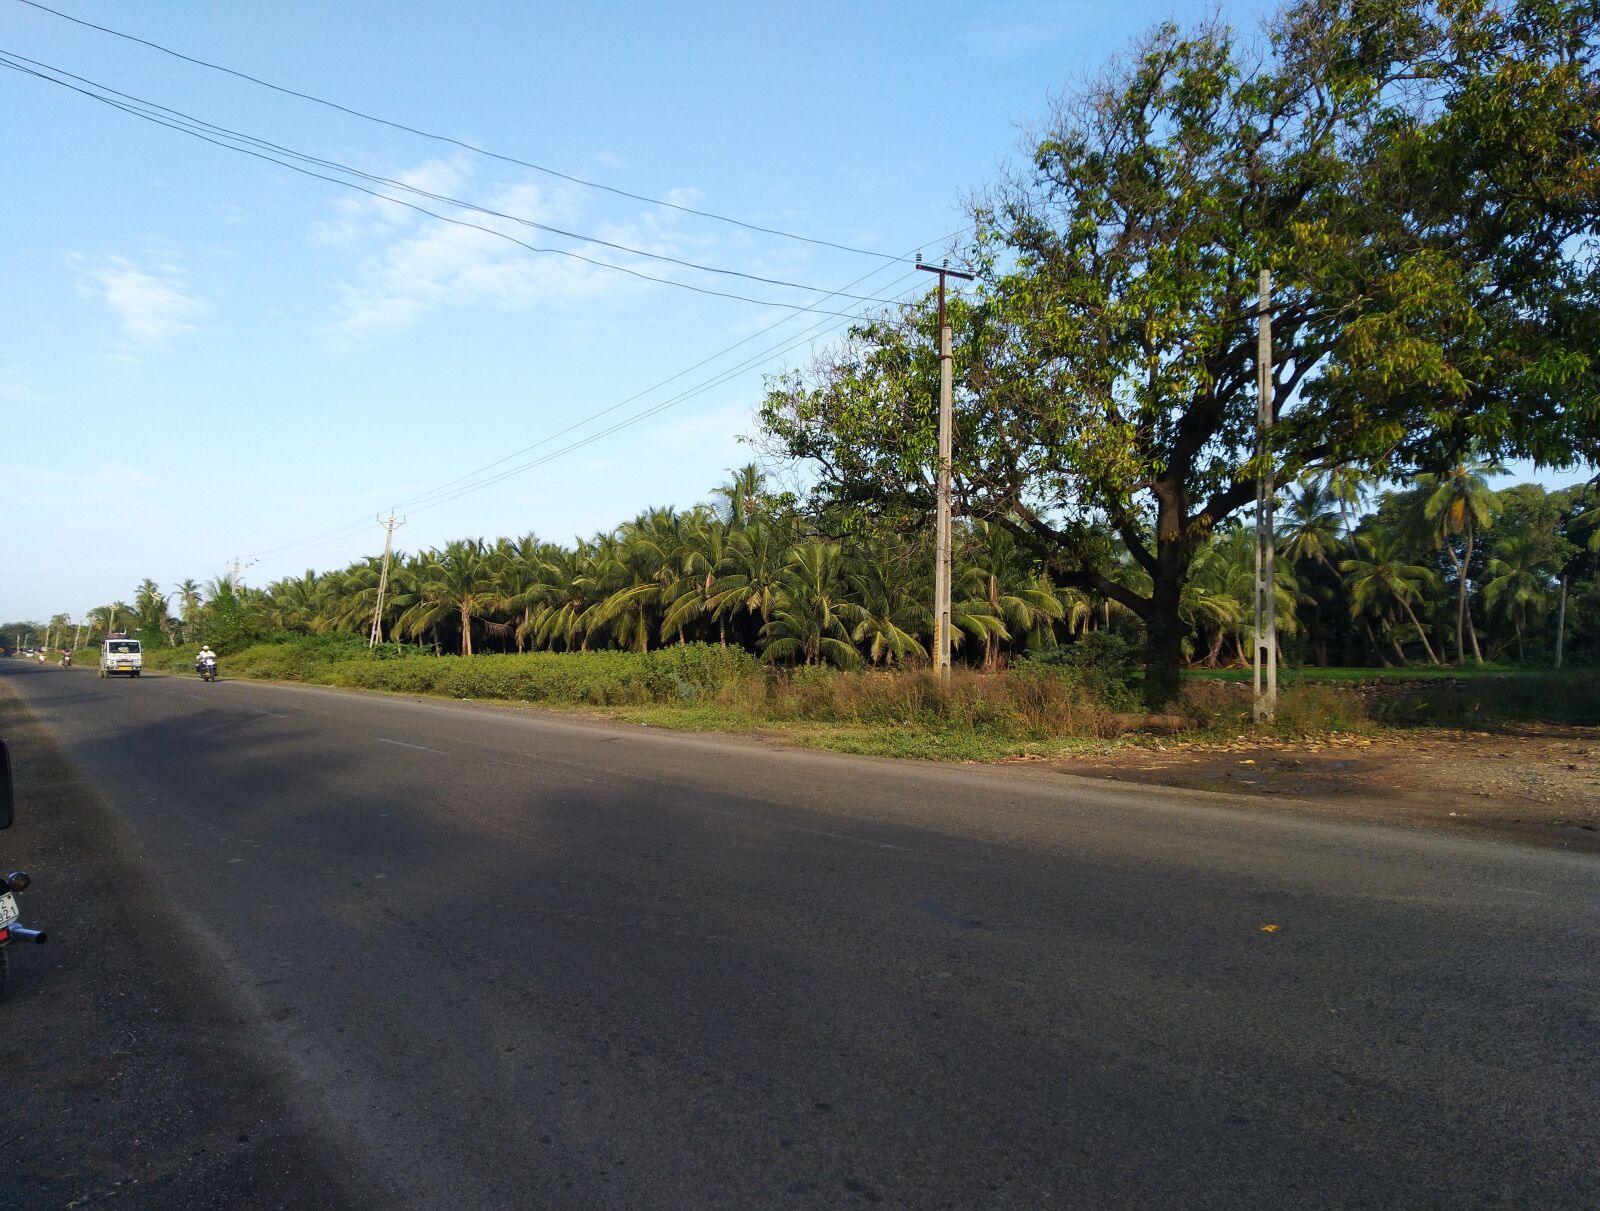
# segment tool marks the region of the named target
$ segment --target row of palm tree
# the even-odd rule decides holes
[[[926,536],[862,522],[832,536],[782,498],[768,493],[759,470],[750,465],[694,509],[651,509],[615,529],[566,546],[537,538],[465,539],[393,560],[380,610],[381,559],[370,556],[339,570],[288,577],[256,590],[223,577],[202,587],[190,579],[166,594],[147,579],[132,601],[91,612],[91,630],[127,629],[170,642],[218,635],[224,607],[240,620],[231,634],[345,632],[441,652],[634,650],[694,641],[742,646],[775,663],[892,667],[926,662],[931,644],[932,553]],[[1587,548],[1600,549],[1600,505],[1579,490],[1561,498],[1530,486],[1499,493],[1488,487],[1493,465],[1469,464],[1376,495],[1372,482],[1347,469],[1305,479],[1290,489],[1282,512],[1275,589],[1284,658],[1308,663],[1443,662],[1452,637],[1456,661],[1485,658],[1475,616],[1491,631],[1490,653],[1525,658],[1531,631],[1544,623],[1562,570],[1579,569]],[[952,629],[963,660],[995,670],[1019,653],[1048,652],[1092,629],[1137,630],[1137,620],[1107,599],[1054,584],[1004,526],[974,519],[956,527]],[[1193,663],[1240,663],[1249,656],[1255,556],[1253,531],[1236,522],[1218,530],[1197,559],[1181,599]],[[1118,578],[1138,590],[1145,572],[1125,559]]]

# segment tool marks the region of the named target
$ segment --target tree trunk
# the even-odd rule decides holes
[[[1360,620],[1372,652],[1384,667],[1390,667],[1388,659],[1381,649],[1381,645],[1371,627],[1369,620],[1363,615]]]
[[[468,608],[463,606],[460,611],[462,629],[461,650],[461,655],[471,657],[473,653],[470,630],[470,614]]]
[[[1458,612],[1456,632],[1457,664],[1464,665],[1465,659],[1464,612],[1465,592],[1465,567],[1463,562],[1457,555],[1449,541],[1445,539],[1444,548],[1450,557],[1458,575]]]
[[[1409,602],[1402,599],[1402,604],[1419,637],[1432,664],[1438,666],[1442,663],[1435,653],[1420,622],[1417,618]]]
[[[1513,619],[1516,638],[1518,658],[1519,665],[1524,662],[1523,628],[1520,615],[1515,615]]]
[[[1403,667],[1407,663],[1403,648],[1396,637],[1391,631],[1390,636],[1390,640],[1400,664]]]
[[[1468,578],[1474,546],[1474,531],[1469,521],[1466,531],[1466,550],[1461,569],[1458,629],[1463,619],[1471,641],[1471,645],[1476,663],[1482,665],[1483,659],[1475,629],[1467,608]]]
[[[1151,712],[1160,712],[1176,697],[1180,689],[1184,627],[1179,615],[1181,585],[1177,577],[1157,575],[1150,610],[1144,621],[1146,628],[1146,662],[1143,697],[1146,705]]]

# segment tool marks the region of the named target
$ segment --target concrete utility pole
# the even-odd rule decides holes
[[[951,485],[953,402],[952,340],[946,314],[946,277],[971,281],[975,275],[950,269],[947,258],[939,267],[924,264],[919,253],[916,262],[917,268],[939,274],[938,305],[940,383],[939,414],[939,458],[937,472],[937,507],[933,655],[934,669],[942,681],[948,682],[951,662]]]
[[[1275,610],[1275,538],[1273,508],[1275,488],[1271,454],[1270,432],[1273,422],[1274,389],[1270,313],[1271,271],[1260,270],[1258,316],[1258,410],[1257,455],[1262,463],[1257,479],[1253,685],[1253,717],[1258,723],[1274,719],[1277,705],[1277,650]]]
[[[393,532],[397,527],[406,524],[404,519],[397,520],[392,513],[387,520],[377,516],[377,523],[385,527],[386,536],[375,610],[369,640],[369,651],[382,641],[381,630],[382,609],[385,597],[391,557]]]
[[[1560,578],[1560,595],[1557,632],[1554,659],[1555,668],[1561,668],[1563,664],[1564,635],[1568,588],[1568,577],[1564,572]]]

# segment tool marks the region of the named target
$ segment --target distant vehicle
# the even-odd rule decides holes
[[[102,643],[99,661],[99,673],[102,678],[123,674],[136,678],[140,676],[142,669],[142,648],[139,640],[120,635],[112,635]]]

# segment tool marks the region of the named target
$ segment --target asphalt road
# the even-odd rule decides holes
[[[1592,857],[1232,804],[1219,796],[1118,786],[1019,770],[892,763],[493,708],[250,683],[150,676],[127,682],[4,661],[0,673],[117,815],[135,852],[250,1035],[364,1202],[375,1207],[1409,1207],[1592,1207],[1600,1203],[1595,1124],[1600,1105],[1600,864]]]

